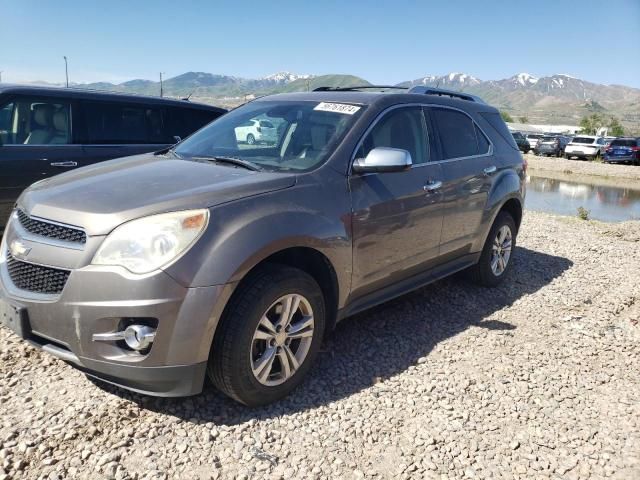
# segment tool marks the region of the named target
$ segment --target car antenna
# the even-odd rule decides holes
[[[196,87],[188,96],[182,99],[184,101],[189,101],[192,95],[194,94],[198,87]]]

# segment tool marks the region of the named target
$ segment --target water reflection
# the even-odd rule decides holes
[[[576,215],[578,207],[582,207],[590,211],[590,218],[606,221],[613,221],[636,220],[640,219],[640,184],[638,189],[604,186],[553,179],[544,177],[532,176],[527,178],[528,188],[526,200],[526,209],[544,211],[565,215]]]

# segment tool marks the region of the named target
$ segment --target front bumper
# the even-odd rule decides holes
[[[25,340],[51,354],[66,361],[90,375],[131,390],[158,396],[185,396],[199,393],[202,389],[211,342],[219,314],[216,306],[227,286],[185,288],[162,270],[146,275],[135,275],[120,267],[108,267],[88,265],[72,268],[62,291],[57,295],[44,294],[18,289],[13,282],[7,268],[6,253],[0,259],[0,300],[23,312],[20,333]],[[149,352],[140,353],[129,349],[121,342],[93,341],[93,334],[115,332],[132,319],[157,322],[156,336]],[[12,221],[6,231],[3,246],[17,238],[33,251],[36,257],[52,245],[40,244],[26,234]],[[55,266],[64,261],[64,254],[59,254],[60,262],[46,262]],[[89,240],[85,248],[93,248]]]

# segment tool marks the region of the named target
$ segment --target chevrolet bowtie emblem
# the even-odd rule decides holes
[[[31,250],[31,248],[27,246],[19,240],[13,240],[10,245],[9,249],[11,254],[15,258],[24,258],[28,255]]]

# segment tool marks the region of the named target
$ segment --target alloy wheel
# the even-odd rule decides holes
[[[310,302],[303,296],[299,294],[289,294],[283,296],[274,302],[262,316],[255,330],[251,344],[251,368],[255,378],[262,384],[266,386],[274,386],[282,384],[292,377],[302,364],[306,358],[312,343],[314,332],[314,316]]]
[[[511,228],[507,225],[503,225],[498,231],[492,246],[491,263],[491,270],[495,276],[499,276],[503,274],[506,269],[511,256],[512,244],[512,235]]]

